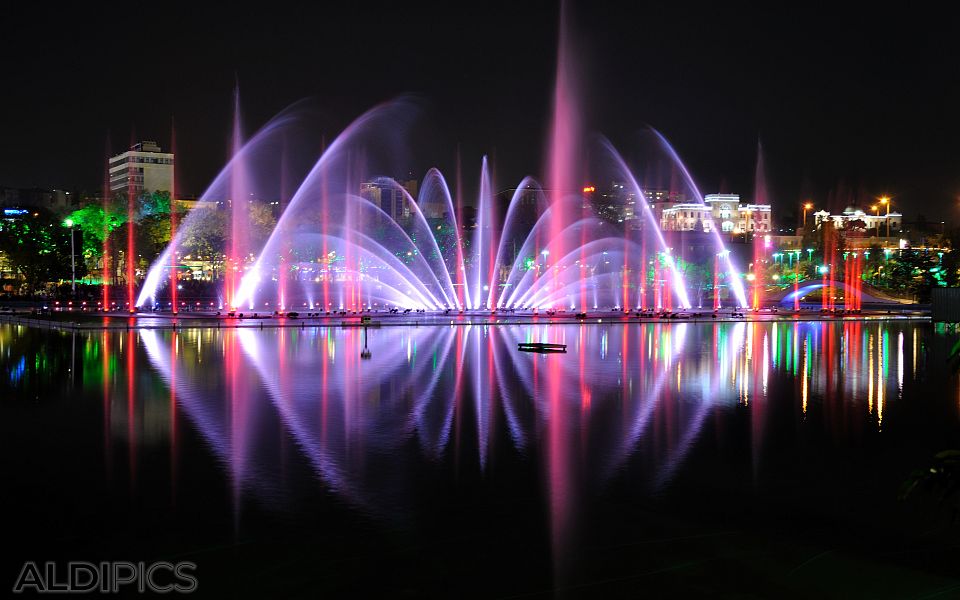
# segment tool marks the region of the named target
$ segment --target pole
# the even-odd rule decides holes
[[[71,258],[72,280],[72,294],[74,299],[76,299],[76,286],[75,263],[74,236],[74,229],[72,223],[69,229],[70,229],[71,243]]]
[[[891,237],[890,236],[890,221],[889,217],[890,213],[890,202],[889,200],[886,204],[886,214],[887,234],[887,238]]]

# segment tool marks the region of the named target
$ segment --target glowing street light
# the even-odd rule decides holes
[[[886,205],[887,238],[891,237],[890,236],[890,218],[889,220],[891,202],[891,198],[887,196],[884,196],[879,199],[880,204]]]
[[[71,260],[72,278],[71,283],[72,295],[76,297],[76,285],[75,262],[74,235],[74,221],[68,217],[64,222],[64,225],[69,228],[70,232],[71,250]]]
[[[813,204],[811,202],[807,202],[803,204],[803,225],[804,229],[806,227],[807,211],[811,210],[813,208]]]

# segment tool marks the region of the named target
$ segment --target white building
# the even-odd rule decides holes
[[[816,228],[820,228],[823,223],[831,222],[839,229],[847,229],[852,222],[863,221],[863,228],[868,234],[879,237],[886,235],[889,221],[889,232],[900,232],[902,225],[902,215],[896,211],[888,214],[869,214],[858,208],[848,206],[840,215],[831,215],[826,209],[814,213]]]
[[[663,209],[661,217],[661,228],[666,231],[700,231],[709,232],[717,228],[721,232],[730,234],[751,233],[768,233],[772,231],[772,215],[771,206],[766,204],[741,204],[739,194],[711,194],[706,196],[704,204],[685,203],[677,204]]]
[[[738,233],[747,232],[768,233],[772,231],[772,213],[770,205],[747,204],[738,206],[738,211],[737,220],[732,229],[733,233]]]
[[[128,190],[138,195],[145,190],[151,192],[161,191],[174,192],[174,153],[164,153],[156,142],[143,141],[134,145],[127,152],[109,158],[108,167],[111,192]]]
[[[704,204],[682,203],[663,209],[661,217],[661,229],[665,231],[696,231],[711,232],[714,227],[714,217],[710,206]]]

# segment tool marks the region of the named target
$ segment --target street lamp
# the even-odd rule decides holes
[[[888,196],[884,196],[879,199],[880,203],[886,206],[886,214],[887,234],[887,238],[891,237],[890,236],[890,219],[889,219],[891,200]]]
[[[810,202],[808,202],[803,205],[803,227],[806,228],[807,211],[813,208],[813,204]]]
[[[73,228],[74,224],[73,220],[68,218],[64,221],[64,225],[69,228],[70,232],[71,250],[71,258],[72,280],[71,279],[72,296],[76,298],[76,281],[74,239],[74,232]]]

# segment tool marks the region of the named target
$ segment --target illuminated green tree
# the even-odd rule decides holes
[[[25,290],[30,295],[41,288],[44,283],[71,278],[71,230],[49,211],[39,209],[23,218],[3,220],[0,224],[0,249],[13,269],[23,277]],[[86,274],[85,264],[79,259],[76,263],[76,275],[78,279]],[[78,256],[81,252],[80,248],[75,246]]]

